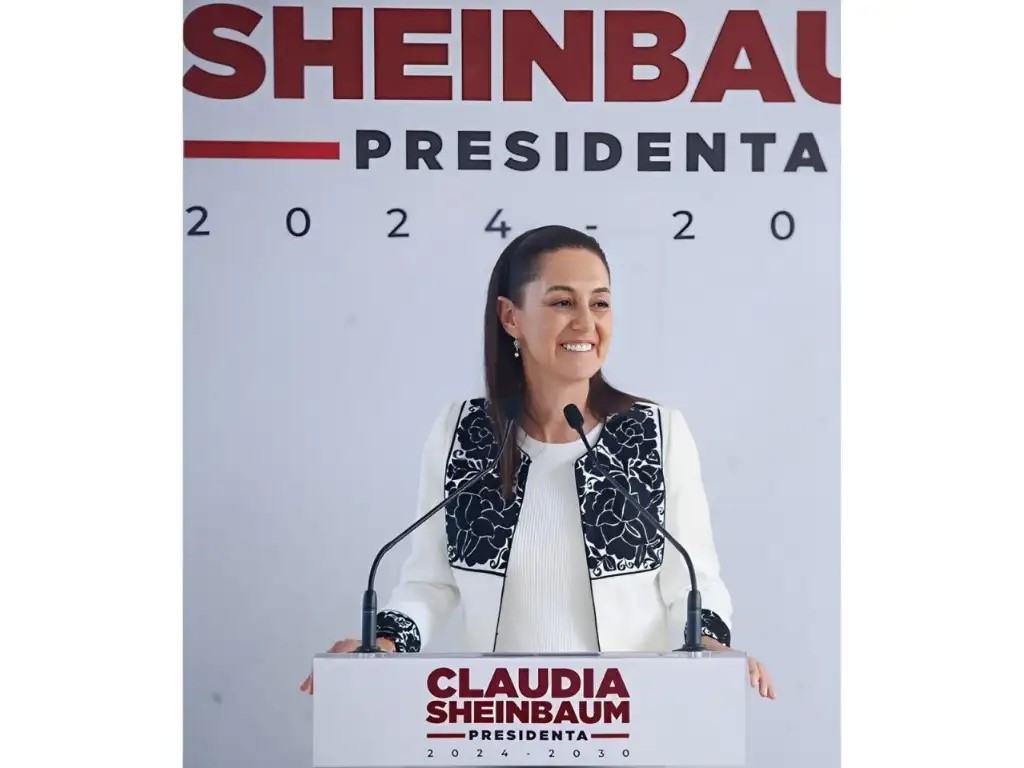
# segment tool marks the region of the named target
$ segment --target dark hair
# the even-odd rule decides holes
[[[521,361],[514,356],[513,340],[505,330],[498,316],[498,297],[505,297],[520,306],[524,286],[538,277],[540,257],[555,250],[566,248],[582,248],[598,256],[611,274],[606,256],[596,239],[580,231],[560,225],[549,225],[530,230],[513,239],[500,255],[493,269],[488,287],[484,326],[484,356],[486,388],[490,414],[497,427],[496,437],[500,440],[508,421],[507,405],[515,400],[521,408],[525,403],[526,383]],[[603,419],[631,408],[638,398],[612,387],[599,371],[591,378],[586,407],[597,417]],[[501,457],[500,470],[502,492],[507,498],[511,496],[519,467],[519,450],[515,440],[510,438]]]

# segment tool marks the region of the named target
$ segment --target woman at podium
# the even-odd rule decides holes
[[[721,575],[696,445],[681,411],[630,395],[612,386],[601,373],[613,338],[613,302],[608,261],[596,239],[565,226],[546,226],[523,233],[507,245],[494,266],[488,288],[484,320],[485,397],[450,403],[437,415],[422,453],[417,518],[498,459],[497,466],[416,530],[398,584],[376,618],[381,646],[397,652],[419,652],[461,603],[464,651],[475,652],[543,653],[621,651],[665,652],[682,644],[690,582],[686,563],[653,525],[628,504],[607,476],[615,477],[690,552],[702,600],[700,642],[710,650],[731,647],[732,602]],[[750,682],[764,697],[775,698],[774,686],[761,663],[750,659]],[[593,456],[565,417],[566,405],[577,406]],[[497,453],[511,413],[520,414],[499,458]],[[359,641],[337,642],[331,652],[352,652]],[[311,678],[301,687],[312,692]]]

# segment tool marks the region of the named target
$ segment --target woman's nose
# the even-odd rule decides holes
[[[595,319],[589,307],[585,307],[576,313],[572,325],[573,329],[579,331],[589,331],[595,326]]]

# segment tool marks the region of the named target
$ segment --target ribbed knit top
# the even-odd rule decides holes
[[[565,443],[542,443],[519,431],[520,445],[530,458],[527,483],[510,553],[501,606],[496,651],[514,653],[592,652],[598,651],[593,602],[582,533],[580,504],[576,484],[574,463],[586,452],[581,440]],[[587,435],[589,443],[594,446],[603,425],[599,425]]]

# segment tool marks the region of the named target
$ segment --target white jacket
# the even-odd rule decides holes
[[[435,515],[411,535],[413,550],[402,567],[399,583],[378,615],[378,635],[394,638],[399,652],[421,651],[461,600],[465,613],[464,652],[494,651],[506,570],[525,485],[529,478],[529,458],[523,451],[515,499],[503,498],[496,470]],[[683,644],[689,578],[685,562],[654,526],[635,513],[586,455],[574,465],[600,651],[669,651]],[[731,597],[721,577],[696,444],[680,411],[639,402],[628,411],[608,418],[593,449],[625,488],[652,512],[692,557],[702,601],[702,633],[729,645],[732,619]],[[492,461],[498,444],[482,398],[446,406],[435,422],[422,454],[418,518]],[[644,534],[635,547],[618,534],[626,523]]]

